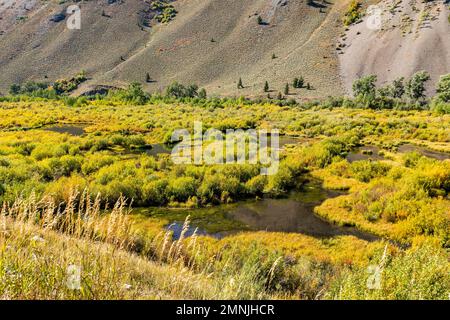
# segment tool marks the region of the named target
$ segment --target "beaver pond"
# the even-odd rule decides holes
[[[191,222],[184,236],[188,237],[194,234],[211,236],[219,239],[231,234],[247,231],[258,231],[300,233],[320,238],[332,237],[342,235],[352,235],[365,240],[372,241],[377,240],[376,236],[360,231],[353,227],[335,225],[320,218],[314,212],[314,208],[327,199],[341,195],[344,193],[323,189],[318,183],[309,183],[303,187],[303,190],[293,192],[283,198],[268,198],[243,201],[233,204],[222,205],[215,207],[196,209],[180,209],[146,208],[137,209],[137,212],[153,218],[162,218],[170,221],[166,229],[173,232],[173,238],[177,239],[180,237],[185,219],[189,216]]]

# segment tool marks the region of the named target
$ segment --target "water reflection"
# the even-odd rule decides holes
[[[372,160],[376,161],[385,160],[385,157],[383,156],[383,152],[379,147],[372,145],[367,145],[350,152],[346,157],[347,161],[351,163],[356,161],[367,160]],[[423,156],[442,161],[450,158],[450,153],[436,151],[423,147],[411,144],[404,144],[399,146],[396,150],[397,153],[404,154],[414,152],[416,152]]]
[[[268,199],[245,201],[230,205],[224,205],[212,208],[189,210],[184,210],[183,217],[191,216],[191,226],[186,235],[192,235],[196,226],[200,227],[197,234],[208,235],[219,238],[235,233],[247,230],[276,232],[299,233],[321,238],[332,237],[342,235],[352,235],[364,240],[371,241],[378,240],[376,236],[360,231],[353,227],[345,227],[332,224],[318,217],[314,212],[314,208],[327,199],[344,194],[336,191],[325,190],[316,184],[310,184],[302,191],[291,193],[287,198],[277,199]],[[180,236],[183,224],[180,220],[167,226],[168,230],[174,231],[174,239]],[[227,229],[219,230],[217,224],[230,225],[224,219],[234,221],[244,227],[232,230]],[[214,232],[208,231],[208,224],[214,225]],[[205,224],[205,216],[209,216],[209,221]],[[201,217],[198,224],[195,217]],[[218,221],[214,223],[215,216]],[[178,218],[180,218],[178,210]]]
[[[378,161],[386,159],[380,154],[380,148],[376,146],[370,145],[369,145],[350,152],[346,157],[347,161],[351,163],[356,161],[367,160],[371,160]]]
[[[150,148],[146,150],[146,154],[152,156],[157,156],[161,154],[171,154],[172,148],[171,146],[163,144],[152,144]]]
[[[288,198],[282,199],[266,199],[259,201],[248,201],[229,211],[229,216],[249,226],[253,229],[277,232],[300,233],[317,237],[330,237],[342,235],[352,235],[365,240],[372,241],[378,238],[374,236],[360,231],[355,228],[338,226],[323,220],[314,213],[314,208],[327,199],[341,195],[342,193],[334,191],[326,190],[316,186],[310,186],[303,192],[296,192],[291,194]]]

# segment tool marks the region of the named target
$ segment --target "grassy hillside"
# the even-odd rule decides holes
[[[98,204],[74,207],[74,203],[69,203],[59,215],[53,215],[54,203],[48,198],[38,202],[34,199],[16,202],[13,207],[3,209],[1,214],[0,249],[0,298],[5,299],[281,299],[353,299],[376,298],[405,299],[409,298],[434,299],[446,298],[448,287],[448,267],[446,255],[431,245],[417,246],[403,253],[386,247],[360,244],[351,239],[336,239],[333,243],[321,244],[311,239],[299,237],[295,240],[316,254],[321,251],[328,252],[320,258],[304,255],[299,259],[267,251],[265,245],[256,240],[246,244],[236,237],[232,248],[228,245],[219,247],[211,251],[204,249],[206,239],[195,237],[174,242],[168,241],[168,234],[164,237],[149,238],[140,236],[131,230],[127,213],[120,204],[106,217],[100,216]],[[327,256],[333,256],[337,249],[342,250],[347,246],[353,256],[363,251],[373,255],[374,261],[382,266],[386,275],[384,290],[371,291],[366,289],[364,265],[349,267],[341,263],[332,263],[322,260]],[[74,279],[72,269],[77,267],[80,277]],[[409,281],[410,275],[415,278],[414,284]]]
[[[17,202],[14,208],[3,210],[1,217],[2,227],[0,234],[0,277],[2,281],[0,288],[0,299],[198,299],[213,298],[220,293],[211,280],[201,274],[195,274],[175,263],[171,265],[149,260],[143,255],[137,254],[132,248],[132,236],[129,232],[129,224],[123,208],[118,208],[111,213],[109,220],[100,220],[98,208],[95,204],[82,210],[68,206],[63,213],[64,217],[52,216],[43,217],[39,222],[34,219],[39,213],[34,206],[52,211],[52,205],[48,198],[38,202]],[[75,266],[80,269],[80,288],[75,290],[67,285],[70,280],[68,270]],[[91,218],[90,224],[82,224],[79,218]],[[78,287],[78,282],[72,284]]]

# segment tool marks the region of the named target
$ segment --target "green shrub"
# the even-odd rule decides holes
[[[448,75],[441,76],[436,89],[437,93],[433,100],[432,107],[433,110],[438,112],[440,113],[444,113],[449,114],[450,112],[450,74],[446,74]]]
[[[108,93],[108,97],[114,100],[118,100],[123,101],[130,104],[142,105],[147,103],[150,99],[150,95],[143,91],[141,83],[136,82],[132,82],[134,83],[129,84],[128,88],[126,89],[113,90]]]
[[[422,156],[420,153],[416,152],[409,152],[404,155],[403,156],[403,161],[405,166],[408,167],[415,167],[418,163]]]
[[[60,178],[62,176],[69,176],[73,173],[79,172],[81,171],[82,157],[66,155],[59,158],[49,158],[42,161],[41,165],[48,168],[48,172],[51,174],[51,178],[56,179]]]
[[[425,71],[421,71],[414,74],[411,79],[408,80],[406,84],[406,93],[409,98],[414,101],[416,101],[425,98],[425,93],[426,89],[425,87],[425,83],[431,79],[429,74]]]
[[[197,182],[194,178],[190,177],[180,177],[170,181],[168,188],[170,197],[172,201],[175,200],[175,201],[184,202],[188,200],[191,196],[195,194],[198,186]]]
[[[356,161],[351,164],[351,171],[355,178],[362,182],[368,182],[374,178],[379,177],[385,176],[391,168],[391,166],[380,162],[376,162],[368,160],[364,160],[362,161]]]
[[[61,157],[61,156],[69,154],[69,150],[70,148],[69,144],[39,144],[39,145],[35,147],[31,153],[31,157],[32,157],[39,161],[47,158],[56,157]]]
[[[353,92],[355,97],[361,99],[366,102],[367,101],[371,101],[375,99],[376,95],[376,86],[377,76],[375,75],[369,75],[364,77],[363,77],[354,81],[353,86]]]
[[[258,175],[248,180],[245,184],[245,190],[246,188],[248,194],[253,195],[261,195],[263,192],[267,183],[267,176],[259,175]]]
[[[268,176],[268,182],[266,187],[265,192],[277,195],[284,193],[288,190],[293,186],[293,174],[291,170],[285,165],[280,165],[279,170],[273,175]]]
[[[116,159],[112,156],[100,154],[95,154],[93,155],[85,158],[81,170],[84,175],[90,175],[96,172],[103,167],[106,166],[113,164],[115,160]]]
[[[186,86],[183,85],[175,81],[172,84],[167,87],[166,91],[166,95],[167,97],[178,98],[192,98],[199,97],[203,99],[206,97],[206,91],[201,90],[201,94],[199,94],[199,88],[198,86],[194,84]]]
[[[168,184],[167,180],[163,179],[158,180],[150,181],[144,184],[143,189],[143,200],[146,204],[151,205],[162,205],[168,202],[166,195],[167,195]]]

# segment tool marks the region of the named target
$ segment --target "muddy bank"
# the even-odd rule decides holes
[[[55,126],[49,127],[44,128],[44,130],[58,133],[63,134],[68,134],[74,136],[82,136],[85,132],[84,127],[85,129],[85,126],[79,125],[59,125]]]

